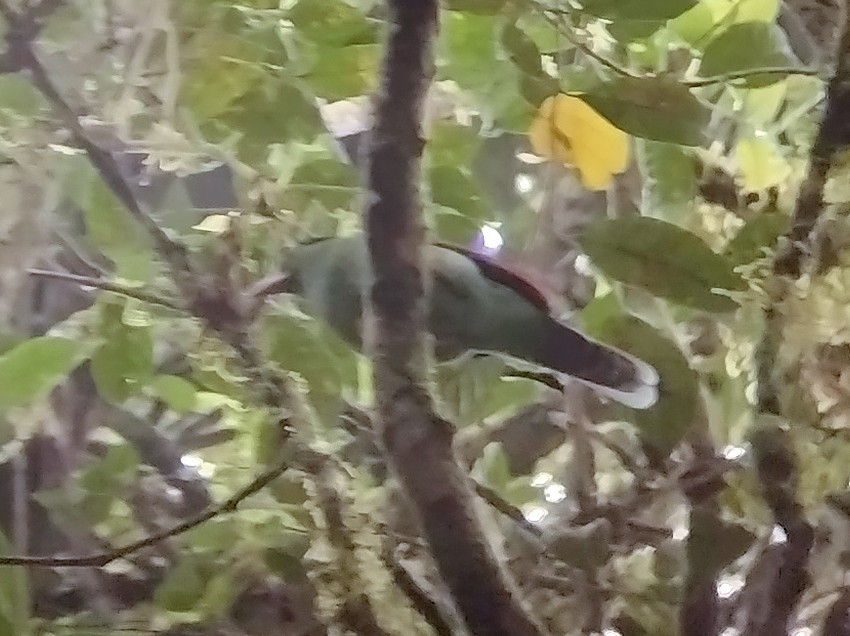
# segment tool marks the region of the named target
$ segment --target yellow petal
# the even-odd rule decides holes
[[[595,190],[603,189],[609,185],[614,174],[621,172],[627,167],[629,158],[629,147],[627,134],[618,129],[579,98],[563,94],[545,99],[529,129],[530,142],[535,152],[545,157],[557,160],[577,168],[585,187]]]

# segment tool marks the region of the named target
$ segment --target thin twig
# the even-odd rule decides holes
[[[538,538],[542,538],[542,531],[536,526],[525,518],[521,510],[501,497],[495,490],[473,479],[474,491],[487,503],[496,510],[514,521],[521,528],[530,534]]]
[[[132,298],[148,303],[162,306],[177,311],[183,312],[187,310],[176,302],[165,297],[139,289],[125,286],[101,279],[64,272],[48,270],[43,270],[34,268],[27,270],[29,275],[72,283],[82,286],[95,288]]]
[[[792,76],[792,75],[817,77],[821,74],[821,70],[810,68],[788,67],[779,66],[777,67],[769,67],[741,70],[713,76],[688,80],[680,80],[681,84],[689,88],[698,88],[707,87],[712,85],[737,81],[765,75],[773,75]]]
[[[407,597],[414,608],[434,630],[438,636],[452,636],[456,632],[449,617],[445,616],[446,611],[434,597],[434,593],[429,593],[410,571],[396,556],[388,535],[385,537],[381,553],[382,561],[389,571],[396,585]]]
[[[0,565],[20,565],[38,567],[101,567],[111,562],[147,547],[152,546],[166,539],[180,535],[222,514],[234,512],[242,501],[264,488],[285,471],[289,464],[282,463],[260,474],[249,483],[220,504],[213,505],[187,520],[137,541],[97,554],[77,557],[0,556]]]

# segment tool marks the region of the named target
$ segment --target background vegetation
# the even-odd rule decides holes
[[[463,634],[469,619],[437,572],[412,507],[388,470],[374,430],[372,366],[285,296],[262,304],[249,295],[256,282],[282,271],[289,246],[312,236],[352,233],[360,228],[364,175],[339,152],[340,129],[363,122],[364,98],[379,87],[389,16],[385,4],[368,0],[148,0],[44,0],[26,3],[1,0],[6,49],[0,57],[0,234],[0,635],[145,633],[234,636],[276,634]],[[845,585],[850,471],[850,279],[846,181],[842,45],[843,6],[772,0],[449,0],[441,6],[434,85],[426,103],[427,141],[422,171],[425,218],[433,238],[458,243],[502,241],[498,256],[547,289],[561,312],[593,335],[643,356],[661,371],[663,391],[657,407],[638,413],[612,407],[575,385],[554,391],[512,363],[492,357],[463,359],[434,370],[432,388],[441,414],[458,428],[454,446],[479,498],[470,503],[529,618],[551,634],[847,634],[850,597]],[[545,99],[562,93],[571,117],[561,117]]]

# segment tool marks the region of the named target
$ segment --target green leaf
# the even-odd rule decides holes
[[[622,19],[607,25],[607,29],[610,35],[618,42],[627,44],[637,40],[648,38],[656,32],[667,23],[667,20],[654,20],[650,19],[644,20],[641,19],[633,20]]]
[[[359,191],[357,175],[350,166],[334,160],[322,159],[303,163],[296,168],[291,178],[287,189],[281,197],[281,203],[290,209],[299,210],[310,210],[309,206],[319,204],[330,211],[336,208],[349,209]],[[316,215],[304,214],[305,218]]]
[[[643,199],[644,214],[674,221],[684,219],[696,194],[696,177],[692,160],[686,153],[682,147],[678,145],[646,140],[638,140],[637,151],[641,173],[644,177],[643,186]]]
[[[102,252],[115,263],[117,277],[139,281],[148,281],[153,277],[155,256],[150,241],[145,231],[136,221],[101,180],[97,177],[90,189],[87,205],[84,206],[87,234]]]
[[[192,545],[192,550],[195,554],[206,552],[216,554],[223,554],[232,549],[240,534],[240,523],[233,517],[224,516],[212,519],[190,530],[184,535],[188,545]]]
[[[295,555],[286,550],[271,548],[265,551],[263,555],[263,561],[270,571],[276,574],[288,582],[302,582],[306,580],[307,574],[302,556],[310,546],[308,542],[301,554]]]
[[[60,382],[83,361],[90,346],[80,341],[56,337],[45,336],[29,339],[17,345],[0,357],[0,409],[25,406],[40,398]]]
[[[177,566],[169,569],[165,579],[157,588],[154,595],[154,602],[163,609],[176,612],[187,612],[193,610],[198,602],[202,599],[205,589],[205,578],[200,571],[197,560],[191,557],[183,557]]]
[[[647,38],[665,25],[668,21],[681,15],[698,4],[697,0],[652,0],[645,2],[638,0],[586,0],[582,2],[585,12],[611,21],[607,28],[612,37],[621,42],[630,42],[637,39]]]
[[[705,51],[700,66],[700,75],[709,77],[770,67],[785,67],[795,65],[784,51],[784,46],[775,24],[763,22],[747,22],[733,25],[710,42]],[[759,74],[748,77],[742,81],[744,85],[752,87],[765,86],[784,79],[784,74]]]
[[[462,125],[453,121],[435,121],[429,131],[429,140],[426,148],[427,162],[436,165],[459,166],[466,167],[473,163],[473,158],[479,150],[479,145],[485,143],[489,138],[482,139],[476,126]]]
[[[452,80],[472,94],[481,118],[486,126],[493,126],[505,130],[526,132],[535,110],[520,94],[518,90],[522,78],[529,75],[523,72],[500,51],[502,47],[498,37],[502,21],[491,15],[477,15],[449,12],[444,17],[439,41],[438,58],[439,78]]]
[[[22,566],[0,566],[0,636],[17,636],[26,633],[30,619],[30,608],[27,569]],[[14,545],[6,538],[4,533],[0,530],[0,554],[6,555],[15,553]]]
[[[426,215],[429,219],[429,226],[433,227],[436,235],[442,240],[460,245],[466,245],[480,232],[480,224],[469,217],[451,208],[431,204],[426,209]]]
[[[86,465],[79,475],[78,486],[86,493],[78,507],[87,521],[94,525],[108,520],[113,515],[113,505],[119,500],[123,500],[127,489],[136,478],[140,460],[137,452],[128,442],[111,446],[104,457],[98,461]]]
[[[678,16],[697,4],[697,0],[582,0],[583,11],[592,15],[616,21],[624,20],[666,21]]]
[[[701,49],[708,41],[711,36],[717,32],[717,18],[708,3],[701,2],[668,23],[667,28],[695,49]]]
[[[589,335],[622,349],[644,360],[657,370],[660,377],[658,402],[650,409],[638,411],[619,406],[615,407],[621,419],[631,422],[638,428],[641,439],[665,455],[677,446],[692,424],[697,405],[698,389],[696,374],[690,367],[686,358],[675,344],[648,324],[634,317],[623,313],[614,295],[610,294],[605,297],[594,299],[582,312],[582,322]]]
[[[473,145],[468,147],[475,150],[475,156],[462,165],[470,165],[473,177],[491,209],[493,220],[501,220],[504,216],[512,213],[524,203],[524,198],[517,192],[516,185],[517,174],[534,172],[518,161],[516,152],[525,147],[525,136],[510,134],[502,134],[496,137],[487,137],[479,140],[477,147]]]
[[[723,569],[745,553],[755,539],[755,535],[742,526],[719,519],[714,512],[697,507],[692,511],[689,536],[687,541],[686,550],[689,573],[689,581],[693,584],[712,579]]]
[[[453,408],[453,420],[460,427],[479,424],[487,418],[497,414],[503,414],[514,411],[531,402],[539,395],[540,383],[517,372],[512,365],[521,363],[512,360],[507,363],[500,355],[488,355],[470,356],[449,364],[439,365],[436,371],[436,380],[439,393],[444,401]]]
[[[232,34],[209,30],[200,34],[191,40],[189,53],[197,58],[197,63],[189,65],[185,80],[181,86],[181,102],[201,121],[221,115],[236,100],[247,93],[266,76],[261,65],[266,53],[249,39]]]
[[[201,617],[210,620],[221,619],[228,612],[240,589],[239,581],[234,580],[235,573],[231,571],[225,571],[216,575],[206,583],[205,589],[199,604],[199,610]]]
[[[91,366],[92,374],[101,396],[120,403],[141,388],[153,376],[153,342],[149,327],[137,327],[126,325],[124,318],[124,304],[114,303],[106,303],[101,307],[100,322],[100,334],[103,339],[103,343],[92,357]]]
[[[791,219],[783,214],[775,213],[759,214],[744,225],[726,247],[725,254],[726,258],[735,265],[748,263],[763,255],[763,248],[773,248],[778,238],[790,228]]]
[[[508,458],[500,442],[490,442],[485,448],[473,467],[471,474],[479,479],[488,486],[499,492],[503,491],[513,479],[510,470]]]
[[[254,166],[266,160],[271,144],[297,140],[309,142],[325,130],[313,98],[299,86],[281,72],[278,76],[267,76],[264,82],[257,84],[253,89],[234,101],[222,115],[206,122],[202,129],[215,143],[229,138],[235,133],[240,135],[238,150],[241,159]]]
[[[344,387],[352,388],[357,384],[356,355],[349,346],[320,321],[287,315],[270,316],[263,326],[263,335],[271,359],[288,371],[298,373],[307,383],[310,401],[324,421],[334,421],[338,415]]]
[[[172,375],[158,375],[148,385],[153,391],[156,396],[167,404],[173,410],[179,412],[189,412],[193,410],[197,402],[197,390],[195,385],[181,377]]]
[[[442,69],[441,77],[452,79],[462,86],[478,86],[488,82],[487,69],[498,65],[496,35],[498,22],[491,16],[473,16],[461,14],[447,14],[441,28],[442,33],[438,43]]]
[[[489,220],[489,208],[484,204],[476,186],[470,177],[459,167],[447,165],[435,165],[429,171],[428,177],[433,201],[438,205],[447,207],[455,210],[477,225],[484,221]]]
[[[491,15],[498,15],[503,11],[509,0],[446,0],[445,4],[445,8],[451,11],[462,11],[472,13]]]
[[[710,110],[698,101],[684,85],[664,77],[649,78],[621,78],[604,84],[590,92],[578,95],[584,101],[620,129],[638,137],[688,146],[699,146],[703,139],[703,133],[710,117]]]
[[[742,290],[746,288],[744,281],[733,272],[732,265],[726,258],[715,253],[697,236],[673,224],[647,217],[633,217],[604,221],[591,225],[583,234],[580,240],[582,247],[597,267],[615,280],[642,288],[654,295],[668,299],[682,305],[712,312],[733,311],[738,305],[731,298],[714,293],[711,289]]]
[[[375,87],[375,78],[379,75],[382,47],[376,44],[367,44],[349,46],[338,49],[323,51],[320,57],[304,77],[307,82],[315,91],[318,96],[331,101],[343,99],[372,92]]]
[[[139,466],[139,455],[133,446],[129,442],[111,445],[105,455],[99,460],[88,464],[81,474],[78,482],[81,488],[91,494],[108,494],[115,497],[126,487],[132,484]]]
[[[539,75],[543,73],[541,65],[541,55],[537,46],[525,33],[514,24],[508,24],[503,29],[501,35],[501,43],[513,63],[523,72],[533,75]]]
[[[368,21],[365,15],[351,4],[342,0],[325,0],[318,2],[311,0],[300,0],[289,10],[287,17],[293,24],[296,30],[322,45],[326,51],[354,44],[374,43],[377,39],[377,30],[375,22]]]
[[[17,116],[34,117],[43,103],[43,99],[40,94],[22,73],[6,73],[0,79],[0,112],[7,113],[12,113]]]

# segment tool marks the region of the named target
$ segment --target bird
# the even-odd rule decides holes
[[[427,243],[424,248],[424,261],[430,284],[426,286],[428,311],[427,328],[434,338],[434,350],[438,363],[455,359],[469,352],[507,356],[572,378],[590,387],[599,395],[634,409],[648,409],[658,400],[659,374],[651,365],[619,349],[594,340],[555,318],[544,294],[526,278],[489,258],[461,247],[442,243]],[[260,295],[290,293],[302,298],[305,312],[325,322],[355,349],[361,350],[362,297],[372,276],[365,238],[361,233],[349,236],[320,238],[298,244],[289,250],[285,265],[285,274],[263,290]]]

